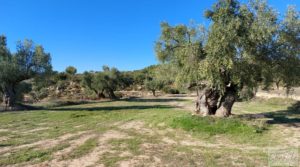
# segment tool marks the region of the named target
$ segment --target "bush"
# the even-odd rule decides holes
[[[36,94],[38,99],[40,100],[45,98],[48,97],[49,93],[47,89],[48,88],[43,88],[36,93],[38,94]]]
[[[67,88],[67,82],[63,81],[59,81],[57,84],[57,89],[59,90],[63,90]]]
[[[115,96],[118,98],[122,98],[124,95],[120,92],[115,92]]]
[[[165,93],[170,94],[180,94],[180,91],[177,89],[172,88],[168,87],[164,87],[162,91]]]
[[[255,95],[254,91],[247,88],[243,89],[239,92],[239,99],[243,101],[245,100],[246,101],[253,99],[255,96]]]
[[[16,94],[17,102],[19,102],[23,101],[24,95],[25,94],[29,93],[32,89],[32,85],[30,83],[24,82],[22,82],[18,84],[16,88]]]

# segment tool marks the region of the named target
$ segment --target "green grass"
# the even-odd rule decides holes
[[[224,134],[236,136],[244,136],[249,137],[254,134],[263,133],[264,127],[260,128],[255,126],[249,125],[245,123],[241,120],[236,118],[229,118],[225,119],[219,118],[206,117],[202,117],[187,115],[189,116],[179,117],[174,119],[171,125],[174,128],[181,128],[187,131],[192,131],[192,132],[208,134],[210,136],[218,135],[220,134]]]
[[[117,162],[125,160],[130,159],[130,157],[119,157],[119,155],[112,153],[105,153],[105,154],[101,156],[101,158],[99,162],[100,164],[100,162],[104,164],[105,166],[112,167],[118,166],[117,163]]]
[[[44,161],[49,160],[52,158],[52,153],[64,149],[62,148],[68,147],[68,144],[67,143],[63,143],[59,145],[49,149],[36,150],[35,148],[31,147],[32,148],[27,148],[11,152],[10,153],[9,155],[5,156],[0,156],[0,166],[3,166],[15,164],[26,162],[40,162]]]
[[[112,144],[114,148],[112,149],[117,150],[127,150],[136,155],[140,153],[141,149],[140,151],[140,144],[142,144],[143,143],[141,138],[139,137],[134,137],[136,138],[128,139],[122,139],[114,140],[110,141],[110,144]]]
[[[247,166],[262,166],[266,165],[266,155],[263,150],[245,150],[222,147],[222,148],[191,147],[178,145],[167,146],[161,141],[165,137],[174,140],[179,143],[190,135],[196,140],[213,144],[220,140],[225,142],[230,141],[230,144],[242,146],[264,147],[276,145],[283,142],[285,137],[278,125],[292,125],[300,122],[299,108],[294,105],[295,101],[278,99],[264,100],[255,100],[247,102],[239,102],[234,105],[233,112],[236,116],[224,119],[207,117],[203,118],[193,116],[188,112],[169,106],[168,100],[153,99],[147,100],[127,100],[83,104],[79,103],[71,106],[65,105],[37,111],[11,112],[0,113],[0,137],[5,137],[9,139],[0,141],[0,153],[2,148],[13,147],[32,143],[43,140],[52,139],[54,140],[60,136],[67,134],[74,134],[78,132],[86,132],[99,136],[109,130],[121,131],[127,134],[131,138],[121,139],[113,139],[106,144],[110,145],[113,152],[105,154],[98,158],[100,162],[107,166],[115,166],[118,162],[142,155],[146,152],[152,156],[157,156],[161,158],[162,163],[172,165],[172,163],[184,163],[196,166],[196,162],[201,160],[205,166],[232,166],[232,164],[223,160],[235,161],[239,163],[245,162]],[[76,135],[64,141],[61,145],[45,149],[39,147],[18,149],[9,151],[12,154],[0,154],[0,166],[4,166],[18,164],[26,162],[32,164],[53,159],[52,155],[59,150],[68,147],[71,140],[75,140],[80,136]],[[76,147],[70,154],[63,157],[63,159],[75,159],[86,155],[98,146],[98,138],[95,137],[88,140],[81,145]],[[123,130],[119,128],[122,124],[133,121],[140,121],[145,123],[144,127],[155,132],[153,135],[145,134],[137,130],[132,129],[128,130]],[[262,113],[268,117],[264,120],[243,117],[243,115],[253,115]],[[145,143],[153,145],[152,150],[145,150],[141,149],[141,145]],[[123,151],[127,151],[131,153],[133,157],[118,157]],[[29,132],[35,129],[41,128],[48,128],[35,132]],[[229,158],[237,156],[240,160],[231,159]],[[191,101],[183,101],[186,103],[192,105]],[[165,132],[160,134],[156,131]],[[258,161],[257,165],[254,161]]]
[[[90,139],[89,139],[83,144],[73,150],[70,154],[63,158],[66,159],[73,159],[81,157],[87,154],[93,150],[97,145],[97,138],[95,137]]]

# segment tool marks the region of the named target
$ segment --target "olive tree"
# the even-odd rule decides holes
[[[273,67],[275,72],[273,72],[277,87],[281,84],[285,87],[288,94],[292,87],[299,86],[300,80],[300,61],[299,63],[300,55],[300,21],[299,16],[300,18],[299,12],[292,6],[290,6],[287,11],[285,15],[284,19],[280,25],[280,34],[278,38],[278,50],[277,55],[275,59]]]
[[[298,70],[299,66],[299,28],[299,20],[298,13],[289,11],[287,18],[283,21],[279,20],[276,12],[263,1],[251,1],[247,4],[242,4],[235,0],[219,0],[213,5],[212,9],[206,11],[205,15],[211,22],[207,35],[203,35],[205,31],[199,31],[202,29],[180,25],[173,27],[164,22],[162,25],[162,33],[160,38],[156,45],[156,52],[159,60],[172,64],[178,68],[185,76],[198,82],[205,86],[205,91],[197,98],[196,112],[205,115],[216,115],[222,117],[230,116],[233,104],[236,100],[240,90],[245,89],[254,90],[261,84],[267,85],[274,81],[274,74],[281,74],[283,82],[288,83],[289,79],[293,82],[300,82],[291,78],[298,78],[284,72],[284,70],[291,72],[291,67],[289,62],[292,61]],[[274,68],[274,64],[278,63],[280,60],[286,69],[282,69]],[[299,77],[297,73],[292,74]]]
[[[72,76],[73,76],[77,73],[77,69],[76,68],[72,66],[68,66],[65,71],[66,73]]]
[[[113,99],[117,98],[114,92],[115,91],[120,87],[122,86],[123,82],[122,76],[120,72],[115,68],[110,68],[106,66],[103,66],[103,71],[94,73],[85,72],[83,76],[82,83],[84,87],[88,89],[93,91],[97,96],[99,98],[103,98],[107,97],[111,99]]]
[[[18,89],[22,84],[23,81],[43,75],[48,72],[52,70],[50,54],[45,52],[43,47],[39,45],[35,45],[31,40],[26,40],[23,42],[18,42],[17,49],[16,53],[12,54],[8,50],[5,36],[1,36],[0,39],[0,89],[3,95],[3,101],[10,107],[14,107],[16,103],[18,94]]]
[[[152,92],[153,96],[156,96],[156,92],[157,90],[161,90],[163,88],[164,84],[162,81],[155,79],[149,79],[145,80],[144,84],[146,89]]]
[[[86,72],[83,74],[82,83],[83,87],[84,87],[89,90],[93,91],[97,96],[98,99],[105,98],[104,91],[105,90],[104,83],[105,83],[104,78],[102,73],[92,73]]]

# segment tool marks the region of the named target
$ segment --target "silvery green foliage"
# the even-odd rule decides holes
[[[187,85],[195,83],[202,80],[203,78],[199,72],[199,63],[206,57],[203,46],[205,42],[206,38],[206,32],[204,26],[193,25],[189,27],[184,25],[180,25],[173,27],[166,23],[161,24],[162,29],[162,33],[160,38],[157,42],[155,48],[157,55],[158,59],[164,63],[172,65],[176,67],[171,70],[176,73],[175,78],[177,85],[181,86],[187,84]]]
[[[82,84],[85,88],[94,92],[98,97],[98,98],[102,98],[106,95],[110,98],[116,98],[114,93],[118,88],[122,87],[123,81],[122,75],[121,74],[119,70],[115,68],[111,68],[106,66],[103,66],[103,71],[99,72],[92,73],[90,72],[85,72],[83,76],[82,83]]]
[[[1,70],[0,77],[0,91],[7,96],[10,96],[12,106],[15,101],[18,93],[21,93],[20,89],[22,86],[22,82],[29,79],[39,76],[43,75],[48,72],[52,70],[50,54],[45,52],[43,47],[38,45],[34,45],[33,41],[27,40],[23,42],[18,42],[17,46],[17,50],[15,54],[10,53],[7,47],[6,40],[6,36],[0,36],[0,72]]]
[[[256,89],[260,85],[271,85],[277,78],[286,86],[288,85],[293,86],[299,84],[299,67],[300,58],[299,55],[299,39],[300,35],[299,14],[294,8],[290,7],[284,19],[280,19],[279,14],[264,1],[258,0],[253,0],[243,4],[236,0],[218,0],[213,7],[204,14],[211,22],[208,30],[203,30],[202,26],[190,26],[180,25],[173,27],[166,23],[161,23],[162,31],[161,36],[156,45],[156,51],[158,59],[165,63],[171,64],[179,69],[177,77],[181,82],[192,82],[205,83],[206,86],[218,90],[223,94],[229,85],[236,85],[240,91],[243,87],[252,90]]]

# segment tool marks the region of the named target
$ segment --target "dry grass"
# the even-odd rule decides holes
[[[256,100],[249,102],[236,103],[233,112],[237,115],[228,119],[199,118],[193,117],[187,111],[192,104],[191,98],[183,97],[165,97],[156,99],[135,99],[118,101],[81,104],[70,106],[56,107],[41,111],[14,112],[0,113],[0,166],[85,166],[268,166],[267,150],[274,147],[278,148],[289,147],[295,148],[299,147],[300,135],[299,128],[300,120],[299,108],[294,105],[295,101],[287,101],[274,99],[268,100]]]

